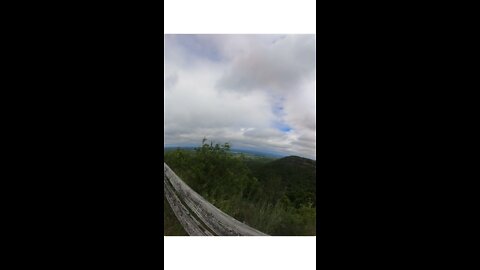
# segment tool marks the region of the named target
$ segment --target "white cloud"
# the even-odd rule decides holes
[[[315,41],[312,35],[213,35],[185,36],[167,35],[165,43],[165,117],[164,121],[165,135],[165,144],[199,144],[204,136],[219,142],[229,142],[235,147],[249,147],[315,158],[316,141],[315,96]],[[279,123],[287,128],[279,128]]]

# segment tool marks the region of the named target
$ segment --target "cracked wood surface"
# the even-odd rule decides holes
[[[201,196],[193,190],[176,175],[165,162],[164,165],[164,192],[167,200],[175,215],[187,233],[192,236],[218,235],[219,236],[265,236],[267,235],[245,224],[240,222],[223,212],[207,201]]]

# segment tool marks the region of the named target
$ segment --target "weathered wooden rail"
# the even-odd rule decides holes
[[[201,196],[193,190],[184,182],[170,169],[168,165],[164,163],[164,193],[167,200],[175,215],[186,232],[192,236],[210,236],[214,235],[221,236],[265,236],[267,235],[237,220],[223,212],[207,201]]]

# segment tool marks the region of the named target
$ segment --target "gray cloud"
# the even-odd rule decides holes
[[[294,92],[303,79],[307,79],[312,76],[315,69],[315,46],[313,36],[308,35],[304,36],[292,36],[276,39],[272,42],[268,43],[261,43],[259,42],[250,48],[246,48],[225,72],[219,80],[217,84],[217,89],[224,89],[246,91],[251,91],[255,90],[264,91],[271,91],[275,93],[279,93]]]
[[[165,80],[165,90],[167,90],[167,91],[173,87],[177,83],[178,79],[178,75],[176,74],[170,74]]]

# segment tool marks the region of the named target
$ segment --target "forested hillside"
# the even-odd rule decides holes
[[[165,161],[189,186],[217,207],[234,218],[270,235],[316,235],[316,161],[294,156],[278,159],[254,157],[241,154],[234,154],[230,152],[230,145],[208,144],[204,140],[201,147],[191,150],[180,150],[168,151],[164,153]],[[165,235],[186,235],[170,209],[168,203],[164,200],[165,205],[164,214]]]

